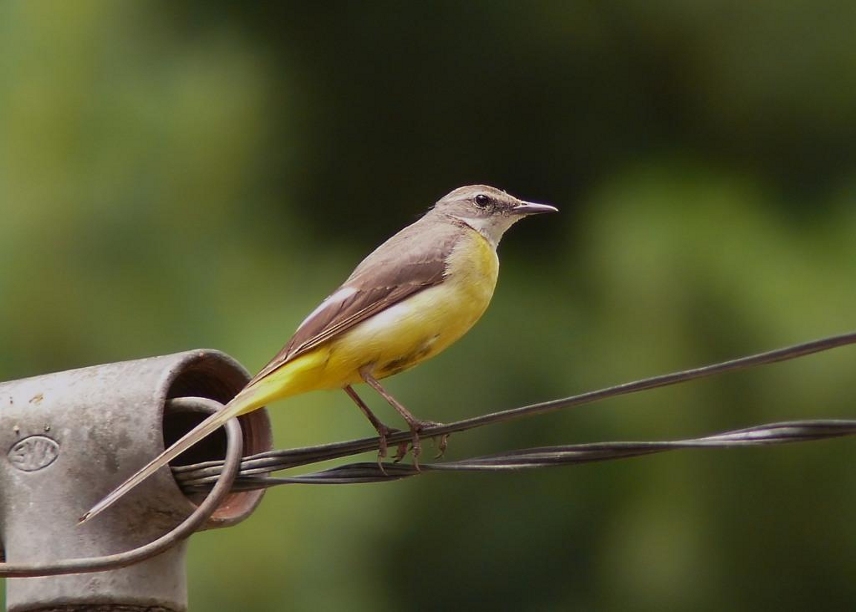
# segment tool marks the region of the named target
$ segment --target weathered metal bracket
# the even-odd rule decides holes
[[[245,385],[249,374],[229,356],[214,350],[197,350],[172,355],[97,366],[0,383],[0,559],[18,563],[101,556],[128,550],[148,543],[175,527],[195,509],[194,501],[181,493],[168,468],[160,471],[108,511],[84,526],[77,526],[78,517],[105,494],[203,418],[204,414],[168,409],[170,398],[203,397],[225,404]],[[184,561],[186,542],[158,556],[126,568],[94,573],[7,579],[7,609],[11,612],[64,609],[98,606],[102,609],[186,610],[187,601]],[[260,502],[263,491],[231,493],[211,518],[205,528],[227,527],[246,518]],[[241,417],[245,455],[270,449],[273,443],[267,411],[260,410]],[[218,432],[180,457],[177,464],[224,458],[225,437]]]

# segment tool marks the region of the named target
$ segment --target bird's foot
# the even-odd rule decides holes
[[[410,442],[403,442],[398,445],[398,449],[393,462],[399,462],[405,458],[409,450],[413,458],[413,465],[416,470],[420,471],[419,462],[419,458],[422,449],[420,435],[423,430],[427,428],[442,426],[442,423],[425,420],[416,420],[410,424],[411,438]],[[439,442],[437,442],[439,452],[437,457],[442,456],[447,447],[448,433],[430,438],[435,442],[439,436]]]
[[[401,430],[389,427],[381,423],[379,423],[376,429],[379,438],[378,449],[378,460],[380,461],[388,456],[388,444],[387,440],[388,436],[400,432]]]
[[[437,454],[435,455],[435,459],[442,458],[446,450],[448,445],[448,441],[450,434],[442,434],[442,435],[433,437],[432,439],[437,445]]]

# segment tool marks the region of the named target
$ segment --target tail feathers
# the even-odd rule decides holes
[[[264,403],[258,403],[255,394],[246,394],[242,392],[221,410],[211,415],[190,431],[111,492],[81,517],[78,524],[82,524],[96,516],[109,507],[134,488],[186,450],[215,431],[230,419],[260,407]]]

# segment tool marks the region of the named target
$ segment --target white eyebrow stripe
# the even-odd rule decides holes
[[[304,327],[314,318],[329,307],[342,302],[357,293],[359,291],[355,287],[342,286],[318,305],[303,321],[298,327],[298,331]]]

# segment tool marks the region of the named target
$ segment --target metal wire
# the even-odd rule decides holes
[[[0,563],[0,576],[14,578],[94,572],[125,567],[153,557],[165,551],[191,535],[207,521],[229,493],[238,470],[242,453],[242,431],[237,419],[231,419],[225,426],[227,442],[226,460],[222,463],[221,474],[215,480],[213,487],[209,484],[207,488],[211,492],[189,517],[168,533],[154,541],[129,551],[104,556],[31,563]],[[217,411],[222,406],[217,401],[201,398],[176,398],[169,401],[173,410],[202,408],[207,412]]]
[[[438,463],[420,463],[418,470],[413,465],[396,463],[380,465],[376,462],[353,463],[303,475],[277,478],[262,474],[279,470],[276,463],[267,458],[264,471],[253,467],[253,459],[248,457],[233,485],[233,490],[240,491],[272,487],[287,484],[351,484],[397,480],[433,471],[493,472],[562,466],[627,458],[685,449],[750,447],[812,441],[856,435],[856,420],[835,420],[791,421],[761,425],[695,438],[661,441],[626,441],[587,443],[524,449],[461,460]],[[211,474],[212,466],[184,472],[178,476],[182,490],[189,492],[206,491],[216,476]],[[290,451],[284,450],[282,464],[291,467]]]
[[[570,445],[520,450],[464,460],[420,465],[420,470],[401,464],[355,463],[300,476],[277,478],[267,476],[272,472],[356,454],[378,448],[379,441],[376,437],[288,450],[271,451],[244,458],[234,486],[236,490],[248,490],[285,484],[306,483],[340,484],[396,480],[429,471],[494,471],[543,467],[624,458],[679,449],[767,445],[816,440],[832,437],[854,435],[856,420],[811,420],[768,424],[696,438],[671,441],[611,442]],[[649,389],[668,386],[713,375],[796,358],[856,343],[856,332],[852,332],[706,366],[644,379],[570,397],[499,412],[425,429],[419,435],[428,438],[536,415]],[[186,492],[206,490],[221,471],[220,462],[208,462],[174,468],[172,473]],[[410,440],[410,432],[398,432],[387,437],[390,447]]]
[[[34,563],[0,563],[0,577],[26,577],[93,572],[131,565],[159,554],[190,535],[205,523],[230,491],[255,489],[294,483],[329,484],[346,484],[396,480],[431,471],[495,471],[529,469],[632,457],[680,449],[738,447],[802,442],[856,434],[856,420],[819,420],[776,423],[683,440],[592,443],[525,449],[457,461],[421,464],[419,468],[405,464],[355,463],[304,475],[279,478],[268,476],[271,472],[355,454],[378,448],[379,441],[377,437],[289,450],[263,453],[242,460],[241,430],[236,418],[226,424],[228,448],[225,461],[209,462],[173,468],[173,474],[184,492],[211,491],[193,514],[173,530],[153,542],[130,551],[107,556]],[[580,405],[639,391],[667,386],[718,374],[791,359],[856,343],[856,331],[725,362],[641,380],[569,397],[427,428],[420,433],[424,437],[434,437]],[[199,398],[171,399],[177,409],[186,402],[205,405],[206,410],[217,410],[220,404]],[[387,437],[391,446],[410,440],[410,432],[398,432]]]

